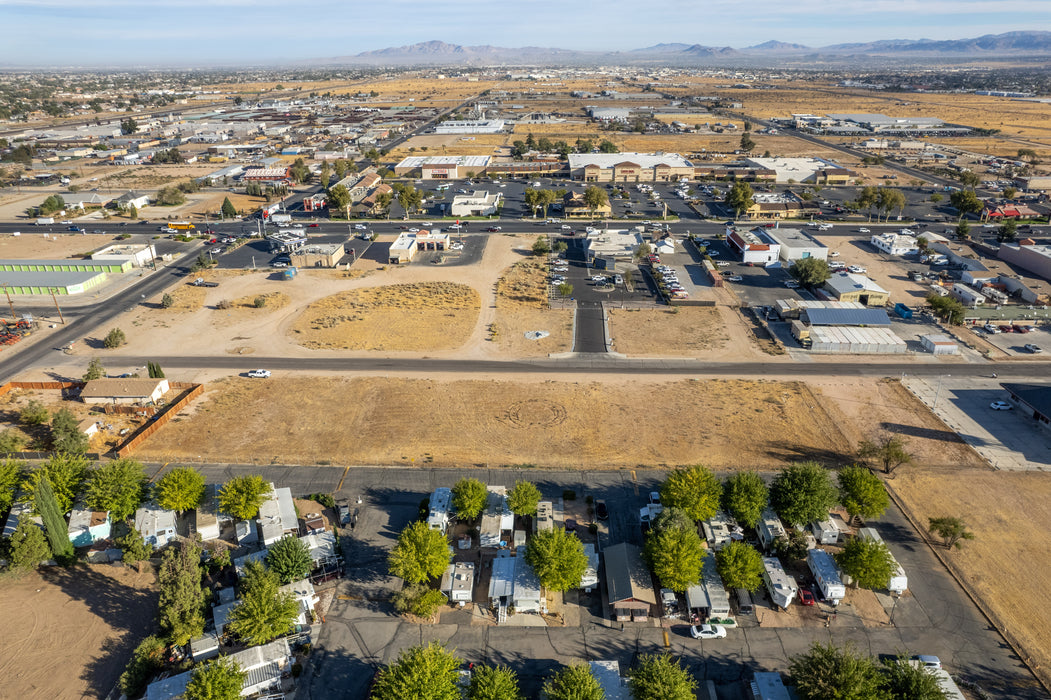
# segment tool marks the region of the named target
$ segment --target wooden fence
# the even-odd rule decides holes
[[[0,397],[15,389],[32,389],[43,390],[50,389],[55,390],[82,389],[86,383],[77,381],[71,382],[26,382],[12,381],[0,386]]]
[[[114,450],[114,454],[118,457],[126,457],[143,442],[174,417],[178,412],[201,394],[204,390],[204,385],[178,382],[170,382],[170,387],[184,390],[183,394],[174,402],[168,405],[149,422],[130,435],[125,441]]]

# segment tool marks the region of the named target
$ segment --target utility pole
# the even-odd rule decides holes
[[[3,286],[9,305],[11,312],[12,322],[16,321],[15,317],[15,313],[12,300],[11,299],[9,291],[8,284],[4,282]]]
[[[59,306],[55,292],[52,287],[50,290],[56,309],[59,314],[61,323],[64,325],[65,323],[63,315]]]

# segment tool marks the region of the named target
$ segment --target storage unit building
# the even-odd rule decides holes
[[[775,557],[763,557],[763,563],[764,569],[763,576],[766,587],[774,604],[785,609],[790,605],[798,590],[797,585],[793,578],[785,572],[779,559]]]
[[[825,598],[834,606],[838,605],[846,595],[846,589],[843,583],[841,575],[835,561],[829,553],[820,549],[814,548],[807,551],[807,562],[810,569]]]

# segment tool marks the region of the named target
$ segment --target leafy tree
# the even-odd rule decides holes
[[[156,200],[159,205],[166,206],[177,206],[185,203],[186,199],[185,195],[178,187],[172,186],[167,186],[159,190],[156,196]]]
[[[126,343],[126,337],[123,331],[118,328],[113,328],[108,333],[103,342],[104,347],[108,349],[114,349]]]
[[[160,591],[158,603],[160,627],[174,644],[182,646],[203,632],[205,621],[204,614],[205,600],[202,588],[201,549],[194,541],[183,540],[164,551],[158,575]]]
[[[120,689],[125,696],[132,698],[141,696],[145,689],[148,682],[164,664],[167,648],[166,640],[154,635],[150,635],[141,641],[133,653],[132,657],[121,676],[119,680]]]
[[[586,664],[578,664],[564,668],[553,675],[543,686],[543,693],[547,700],[604,700],[605,692]]]
[[[88,448],[88,438],[80,429],[76,417],[67,409],[63,408],[56,412],[52,418],[51,427],[52,446],[56,452],[71,454],[83,454]]]
[[[826,646],[815,642],[808,652],[794,657],[790,663],[791,679],[801,700],[887,700],[887,693],[882,689],[883,680],[878,668],[871,658],[857,653],[849,646],[841,650],[830,644]]]
[[[805,558],[808,547],[807,537],[805,533],[795,528],[788,528],[785,536],[779,536],[772,544],[772,548],[777,555],[789,559],[801,559]]]
[[[257,517],[260,506],[271,492],[271,485],[258,475],[242,475],[229,480],[219,490],[218,499],[220,511],[240,520],[247,520]]]
[[[842,571],[854,579],[855,585],[870,589],[880,589],[886,587],[896,568],[893,558],[885,544],[881,542],[855,537],[849,540],[842,551],[834,555],[837,564]]]
[[[609,200],[607,192],[603,189],[596,186],[588,186],[583,195],[583,201],[587,206],[591,215],[594,216],[595,211],[609,205]]]
[[[682,530],[692,530],[696,531],[696,527],[695,523],[685,511],[680,508],[674,507],[664,507],[663,510],[654,517],[651,523],[652,530],[658,532],[677,529]]]
[[[65,203],[63,198],[59,195],[55,194],[46,198],[38,208],[40,213],[45,215],[52,214],[65,209]]]
[[[22,451],[27,441],[26,436],[14,428],[9,428],[0,432],[0,454],[18,452]],[[0,496],[1,501],[3,496]]]
[[[569,297],[573,294],[574,289],[573,285],[568,282],[562,282],[558,284],[556,288],[560,296],[564,300]]]
[[[967,213],[977,213],[981,211],[983,207],[983,203],[972,190],[958,190],[951,193],[949,197],[950,204],[958,211],[960,221]]]
[[[146,478],[142,464],[129,458],[119,458],[96,468],[90,475],[86,492],[86,504],[95,511],[109,511],[114,521],[127,519],[135,513],[142,501]]]
[[[837,492],[831,481],[828,470],[815,462],[804,462],[796,464],[792,464],[782,470],[771,485],[770,495],[773,508],[787,523],[794,525],[803,525],[827,518],[830,509],[837,501]]]
[[[223,218],[235,218],[237,215],[237,210],[229,198],[225,196],[221,206],[221,214]]]
[[[55,495],[48,480],[43,478],[37,485],[34,495],[35,510],[42,518],[45,532],[53,556],[59,563],[67,565],[72,563],[74,558],[73,546],[68,535],[67,524],[56,500]]]
[[[970,236],[970,224],[966,221],[961,219],[958,223],[955,230],[956,236],[959,240],[968,240]]]
[[[504,666],[476,666],[472,671],[470,684],[467,695],[467,700],[522,700],[523,696],[520,690],[517,675],[511,668]]]
[[[859,443],[858,450],[858,456],[862,459],[867,460],[872,459],[882,465],[884,473],[890,474],[899,467],[913,462],[914,457],[908,450],[908,444],[906,438],[892,434],[887,434],[874,441],[865,440]]]
[[[162,508],[175,511],[181,513],[196,508],[204,497],[205,489],[205,477],[191,467],[178,467],[165,474],[157,483],[154,494],[157,504]]]
[[[23,492],[20,498],[23,502],[34,503],[35,493],[40,483],[47,480],[58,504],[59,512],[64,513],[70,511],[81,490],[88,471],[88,461],[81,455],[60,453],[53,456],[37,469],[29,472],[22,486]]]
[[[416,190],[414,186],[409,185],[402,188],[397,197],[399,203],[407,213],[411,213],[423,203],[423,192]]]
[[[372,700],[403,700],[410,698],[433,700],[461,700],[462,694],[457,684],[461,661],[437,642],[432,642],[426,646],[416,646],[402,651],[397,660],[379,673],[372,691]]]
[[[137,122],[133,118],[129,118],[120,122],[120,126],[122,134],[129,135],[137,132],[139,129]]]
[[[749,544],[739,541],[731,541],[723,546],[716,554],[717,570],[727,588],[733,589],[742,588],[752,592],[758,590],[763,584],[764,567],[760,553]]]
[[[741,137],[740,142],[740,150],[744,151],[749,152],[755,148],[756,144],[748,133],[744,133]]]
[[[457,515],[461,520],[470,521],[479,517],[486,506],[488,495],[488,491],[485,485],[477,479],[471,478],[459,479],[452,489],[453,505]]]
[[[920,666],[909,662],[905,655],[894,658],[883,659],[884,687],[889,694],[890,700],[945,700],[946,696],[939,684],[938,679],[924,668]]]
[[[151,378],[165,378],[165,374],[159,363],[155,362],[148,362],[148,376]]]
[[[89,381],[106,377],[106,371],[100,359],[96,357],[91,359],[86,372],[83,377],[83,381]]]
[[[831,271],[827,261],[814,257],[800,259],[794,262],[788,272],[804,286],[809,288],[813,288],[821,285],[831,277]]]
[[[734,209],[736,213],[735,216],[740,218],[741,210],[747,210],[753,203],[753,199],[754,193],[751,187],[747,182],[739,181],[734,183],[728,192],[725,199],[726,205]]]
[[[682,508],[693,520],[706,520],[714,516],[719,507],[722,490],[722,484],[708,468],[701,465],[695,465],[685,469],[680,469],[670,473],[661,488],[661,500],[665,507]]]
[[[226,658],[209,660],[195,667],[185,690],[185,700],[239,700],[244,683],[248,673],[243,671],[234,660]]]
[[[310,572],[312,568],[312,561],[309,548],[305,543],[296,537],[290,535],[283,538],[271,546],[265,558],[266,566],[277,575],[282,584],[288,584],[305,578]]]
[[[769,498],[767,486],[760,476],[754,471],[736,473],[727,479],[723,491],[723,507],[735,520],[749,527],[755,527],[761,518],[762,512],[767,506]]]
[[[859,518],[864,519],[877,518],[889,507],[889,497],[882,482],[866,468],[858,466],[850,466],[840,470],[838,474],[838,480],[840,492],[840,499],[852,519]]]
[[[16,490],[25,478],[26,463],[22,461],[11,459],[0,460],[0,512],[6,512],[13,504]]]
[[[431,588],[424,584],[418,584],[408,583],[401,590],[393,594],[392,601],[396,611],[400,613],[409,613],[421,618],[428,619],[432,617],[437,610],[448,602],[448,598],[440,591]]]
[[[933,293],[924,298],[934,313],[947,322],[953,325],[957,325],[961,324],[965,315],[965,307],[957,300],[948,296],[941,296]]]
[[[422,584],[443,574],[451,559],[448,549],[448,540],[440,531],[430,529],[426,522],[418,521],[411,524],[402,531],[395,546],[391,552],[388,559],[390,573],[401,578],[410,583]]]
[[[897,208],[903,211],[903,209],[907,202],[905,195],[900,190],[882,187],[877,189],[876,202],[877,209],[885,213],[885,218],[889,219],[889,214],[893,209]]]
[[[550,253],[550,245],[546,236],[541,235],[537,237],[532,246],[532,253],[536,256],[543,256]]]
[[[997,240],[1001,242],[1009,242],[1014,240],[1017,235],[1018,227],[1017,221],[1013,219],[1007,219],[999,226],[997,234]]]
[[[507,495],[507,504],[511,511],[517,515],[521,516],[534,515],[537,511],[537,505],[541,497],[540,491],[532,482],[524,481],[517,481]]]
[[[19,522],[10,540],[10,568],[18,572],[26,572],[36,569],[40,563],[51,558],[52,554],[46,538],[44,532],[28,518],[22,517]]]
[[[264,644],[288,632],[292,628],[299,613],[299,604],[291,594],[280,592],[280,582],[276,573],[265,569],[259,562],[249,562],[246,567],[246,574],[243,578],[240,602],[230,611],[228,629],[251,646]]]
[[[673,528],[651,531],[646,540],[644,552],[653,569],[663,586],[675,591],[683,592],[700,581],[704,555],[704,548],[697,531],[694,527],[689,529]]]
[[[868,220],[871,221],[872,210],[877,206],[877,188],[868,185],[858,192],[856,200],[859,209],[866,209],[868,213]]]
[[[328,202],[328,207],[330,210],[343,211],[351,204],[351,196],[349,190],[343,184],[337,184],[329,190],[327,198]]]
[[[668,654],[642,654],[635,667],[628,672],[628,684],[634,700],[694,700],[697,684],[693,676]]]
[[[944,199],[943,195],[938,193],[934,193],[929,198],[930,202],[935,204],[940,203]]]
[[[962,547],[962,541],[975,539],[975,535],[967,529],[966,523],[959,517],[946,516],[937,518],[929,518],[929,531],[942,538],[944,546],[949,549],[954,547],[958,549]]]
[[[543,587],[549,590],[562,592],[578,587],[589,563],[580,539],[560,528],[538,532],[528,541],[525,556],[526,561],[533,569]]]
[[[129,563],[135,563],[148,560],[152,556],[154,549],[152,544],[146,541],[138,530],[134,527],[130,527],[127,533],[116,541],[123,552],[122,561]]]
[[[612,141],[608,140],[602,140],[599,145],[599,151],[602,153],[612,154],[613,153],[619,153],[619,149]]]
[[[975,173],[971,171],[965,171],[960,173],[959,179],[964,186],[969,188],[972,190],[980,184],[980,177]]]
[[[41,425],[47,423],[50,418],[49,412],[42,402],[35,400],[31,400],[22,408],[19,414],[19,418],[20,422],[26,425]]]

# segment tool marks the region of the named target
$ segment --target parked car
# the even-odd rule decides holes
[[[1011,410],[1012,408],[1011,404],[1003,401],[995,401],[990,404],[990,408],[993,410]]]
[[[790,289],[796,289],[800,287],[799,283],[794,280],[785,280],[784,283],[785,286]]]
[[[1042,349],[1038,346],[1034,344],[1028,343],[1024,345],[1024,349],[1031,353],[1041,353]]]
[[[248,376],[254,378],[268,378],[271,376],[271,372],[269,370],[261,369],[256,369],[248,372]]]
[[[605,501],[600,499],[595,502],[595,507],[596,517],[600,520],[607,520],[609,516],[608,509],[607,505]]]
[[[1013,327],[1009,325],[1002,325],[998,326],[999,330],[1004,333],[1010,333],[1014,331]]]
[[[798,593],[799,597],[799,601],[802,605],[809,606],[815,605],[815,598],[813,594],[810,590],[803,588],[799,588]]]
[[[859,274],[863,274],[867,272],[866,268],[856,265],[849,265],[847,269],[851,273]]]
[[[1003,332],[999,328],[991,324],[988,323],[983,326],[983,329],[990,334],[997,334]]]
[[[927,655],[915,655],[909,658],[911,660],[917,662],[924,667],[934,669],[941,669],[942,665],[939,658],[937,656]]]
[[[727,278],[727,280],[731,282],[739,282],[743,281],[743,277],[739,275],[733,275]]]
[[[725,638],[727,635],[725,627],[718,625],[713,625],[705,624],[697,626],[691,626],[690,631],[691,636],[695,639],[716,639]]]

